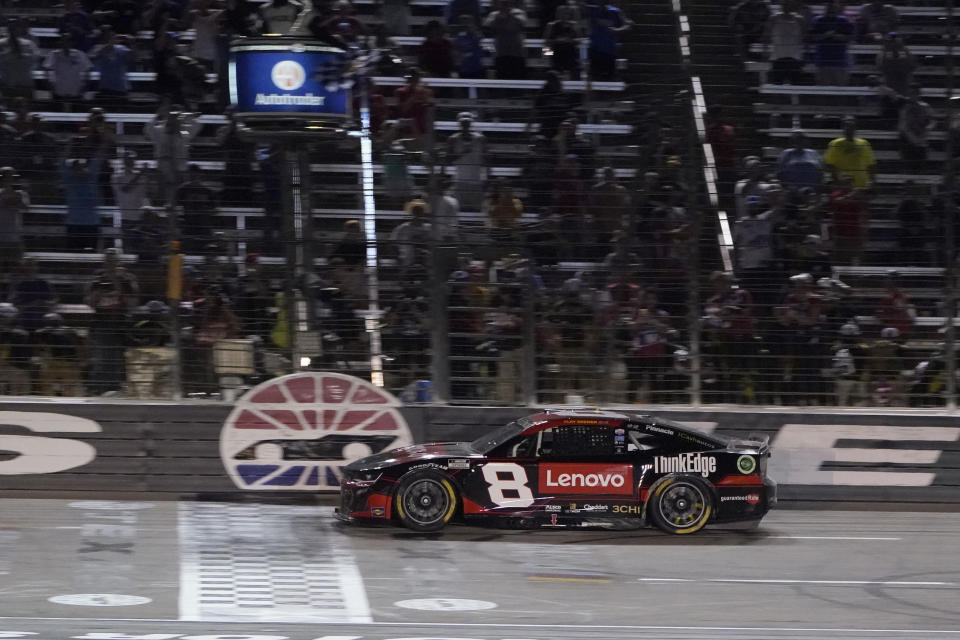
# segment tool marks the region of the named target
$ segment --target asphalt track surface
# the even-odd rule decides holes
[[[931,512],[827,511],[776,510],[754,531],[707,530],[690,537],[670,537],[656,531],[556,530],[516,531],[456,526],[439,535],[415,535],[396,528],[347,526],[333,520],[331,507],[258,504],[40,500],[0,500],[0,639],[61,640],[366,640],[741,639],[879,639],[960,638],[960,514]]]

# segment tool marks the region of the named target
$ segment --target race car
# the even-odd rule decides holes
[[[757,523],[776,502],[776,483],[765,475],[770,452],[766,439],[738,440],[703,433],[659,417],[606,411],[547,411],[516,420],[471,442],[422,444],[394,449],[361,459],[344,467],[338,516],[344,520],[393,521],[419,532],[437,531],[453,521],[499,520],[502,525],[525,527],[563,527],[637,525],[652,524],[671,534],[692,534],[712,523]]]

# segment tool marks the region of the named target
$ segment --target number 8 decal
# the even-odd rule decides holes
[[[501,507],[526,507],[532,505],[534,501],[534,496],[531,490],[527,485],[527,475],[525,470],[521,465],[514,463],[489,463],[483,466],[483,476],[488,485],[489,496],[493,503]]]

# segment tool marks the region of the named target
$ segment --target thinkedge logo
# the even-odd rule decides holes
[[[634,494],[633,483],[633,469],[631,464],[558,463],[548,463],[539,465],[539,488],[541,495],[572,495],[585,494],[600,495],[604,494],[623,495],[630,495]]]

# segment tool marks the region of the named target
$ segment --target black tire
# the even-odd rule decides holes
[[[654,486],[647,510],[649,519],[660,529],[668,533],[682,535],[695,533],[704,527],[709,521],[713,511],[713,499],[711,491],[703,482],[689,476],[671,476],[663,479]]]
[[[458,495],[451,480],[443,473],[429,469],[420,469],[408,473],[401,478],[396,493],[394,502],[398,519],[408,529],[419,532],[428,532],[441,530],[453,517],[458,507]]]

